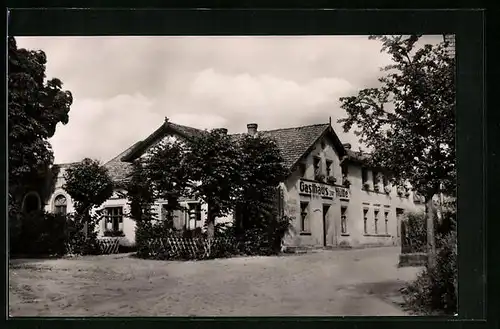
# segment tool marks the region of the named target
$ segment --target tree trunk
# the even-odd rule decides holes
[[[434,267],[435,263],[436,253],[435,239],[434,230],[434,214],[435,216],[433,200],[432,196],[426,198],[426,202],[425,207],[426,216],[427,246],[427,251],[428,263],[429,267]]]
[[[208,238],[213,238],[215,233],[215,219],[214,212],[212,207],[209,202],[208,204],[207,219],[207,232]]]

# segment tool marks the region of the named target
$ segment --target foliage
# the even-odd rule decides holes
[[[332,176],[328,176],[327,180],[327,184],[328,183],[332,185],[334,185],[336,182],[336,178]]]
[[[155,199],[162,199],[168,201],[165,205],[167,211],[167,215],[172,222],[173,211],[182,209],[179,203],[179,198],[187,195],[189,183],[188,169],[184,154],[186,152],[184,145],[176,141],[171,142],[162,142],[153,147],[142,162],[143,175],[150,186],[150,189]]]
[[[427,266],[418,276],[416,280],[406,286],[403,290],[406,306],[410,309],[416,312],[426,314],[440,313],[449,314],[453,314],[457,312],[457,287],[458,283],[457,274],[457,240],[456,231],[451,231],[443,237],[438,238],[439,244],[436,260],[436,265],[432,267]]]
[[[70,195],[74,201],[77,213],[82,214],[89,211],[93,207],[98,207],[113,195],[113,184],[106,168],[100,165],[99,161],[86,158],[81,161],[70,166],[66,171],[64,175],[65,183],[63,187]]]
[[[402,223],[403,232],[402,237],[402,253],[417,253],[426,251],[427,236],[425,215],[422,213],[408,213],[405,219]]]
[[[398,36],[389,36],[370,37],[382,41],[383,45],[382,50],[391,55],[394,63],[382,69],[387,74],[380,78],[381,87],[360,90],[356,96],[345,97],[341,98],[342,107],[347,113],[348,117],[340,120],[346,133],[354,126],[358,128],[355,132],[360,138],[360,142],[373,150],[370,162],[387,169],[394,174],[394,180],[405,179],[428,200],[439,190],[439,186],[443,182],[446,193],[453,196],[456,187],[455,156],[455,59],[447,55],[445,44],[432,45],[428,44],[419,49],[415,48],[420,36],[412,35],[408,37]]]
[[[46,213],[42,211],[38,211],[9,218],[9,236],[10,254],[15,255],[45,256],[54,255],[60,256],[66,253],[67,230],[66,217],[61,215]]]
[[[280,252],[281,241],[290,225],[290,221],[279,214],[276,207],[276,188],[288,173],[274,141],[258,136],[244,136],[236,144],[221,130],[213,130],[190,139],[186,145],[174,142],[163,143],[156,146],[142,160],[136,160],[127,188],[128,194],[131,201],[131,211],[137,222],[136,233],[137,255],[144,258],[163,257],[158,249],[165,248],[161,241],[166,238],[183,238],[187,241],[213,241],[211,256],[224,257],[242,252],[249,254],[268,254]],[[175,230],[171,220],[154,221],[150,210],[156,198],[168,200],[170,213],[181,208],[178,199],[185,196],[200,199],[209,206],[205,229],[206,233],[200,229],[180,232]],[[236,209],[236,225],[227,227],[224,223],[215,225],[215,218],[224,216]],[[221,241],[238,241],[230,245],[225,245]],[[181,258],[188,256],[176,255]]]
[[[113,184],[106,168],[100,165],[99,161],[86,158],[81,162],[74,164],[67,169],[64,175],[65,183],[63,187],[70,195],[74,201],[76,214],[70,215],[70,229],[69,240],[70,252],[76,254],[94,254],[99,252],[96,228],[102,216],[99,212],[92,215],[91,211],[102,204],[113,195]]]
[[[208,205],[207,219],[209,236],[213,236],[213,226],[217,217],[222,217],[230,213],[234,208],[234,203],[238,196],[239,191],[238,182],[240,179],[240,167],[241,153],[237,145],[234,144],[232,139],[222,129],[215,129],[208,132],[193,137],[189,142],[185,160],[187,168],[186,172],[191,181],[194,183],[190,192],[193,198],[201,200]]]
[[[347,176],[345,175],[342,180],[342,185],[347,188],[350,188],[351,183]]]
[[[239,168],[238,193],[236,201],[236,229],[240,231],[252,228],[261,227],[277,215],[275,212],[276,187],[283,181],[287,174],[287,170],[284,166],[280,152],[274,141],[264,137],[246,135],[239,142],[241,153],[241,162]]]
[[[436,244],[437,248],[436,262],[434,266],[427,265],[425,269],[421,272],[415,281],[407,285],[403,291],[407,307],[419,313],[434,313],[432,312],[451,314],[456,313],[457,309],[457,246],[456,223],[456,210],[452,208],[445,208],[440,221],[435,223]],[[417,229],[422,227],[425,222],[424,216],[415,216],[413,218],[415,222],[420,221],[420,224],[414,223]],[[420,244],[424,246],[426,237],[425,232],[420,234],[421,239]]]
[[[135,220],[137,224],[154,219],[154,214],[151,210],[155,201],[155,197],[149,180],[143,169],[143,162],[139,159],[134,161],[129,179],[125,185],[130,206],[130,216]]]
[[[241,152],[240,179],[238,183],[239,193],[236,203],[236,211],[234,232],[241,245],[243,254],[274,254],[279,252],[281,248],[281,241],[289,227],[289,221],[279,211],[278,203],[280,198],[278,185],[284,180],[288,172],[276,143],[270,139],[259,135],[255,136],[245,135],[239,142]]]
[[[62,90],[62,82],[58,79],[45,80],[45,72],[47,59],[44,51],[30,51],[18,48],[14,37],[8,37],[8,129],[9,151],[9,190],[41,182],[53,161],[53,153],[48,139],[53,136],[58,123],[67,124],[70,107],[72,103],[72,96],[70,92]]]
[[[402,253],[411,253],[426,252],[427,233],[426,228],[426,219],[424,213],[416,213],[412,212],[407,214],[405,219],[402,224],[403,225],[402,244]],[[441,220],[434,216],[434,230],[437,244],[437,248],[440,248],[444,238],[449,234],[456,231],[456,211],[453,209],[445,209],[442,214]]]

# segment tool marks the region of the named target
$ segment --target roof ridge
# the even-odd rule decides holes
[[[324,123],[320,124],[315,124],[299,126],[283,128],[279,128],[267,130],[261,130],[257,131],[257,133],[262,132],[273,132],[278,131],[291,130],[300,128],[304,128],[322,126],[326,126],[324,127],[331,125],[328,123]],[[242,132],[240,133],[232,133],[228,135],[237,135],[246,134],[246,132]]]
[[[292,127],[280,128],[268,130],[260,130],[260,132],[266,132],[279,131],[296,129],[300,128],[304,128],[322,126],[328,126],[331,124],[327,123],[322,123],[320,124],[315,124],[299,126]]]
[[[53,163],[52,166],[63,166],[76,164],[82,162],[80,161],[74,161],[74,162],[58,163]]]
[[[204,131],[208,129],[206,128],[203,129],[190,126],[178,124],[173,122],[168,121],[167,124],[170,125],[180,127],[192,129],[202,131]]]

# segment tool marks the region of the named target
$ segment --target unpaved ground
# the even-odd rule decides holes
[[[12,260],[9,265],[9,310],[11,316],[215,316],[335,316],[380,315],[393,316],[406,315],[398,305],[401,299],[398,289],[407,281],[414,279],[418,268],[396,268],[399,248],[386,247],[360,250],[324,251],[309,254],[277,257],[249,257],[193,262],[171,262],[142,260],[120,255],[113,255],[52,260]]]

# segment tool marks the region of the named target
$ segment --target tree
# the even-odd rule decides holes
[[[236,227],[239,231],[261,226],[263,221],[267,221],[276,216],[275,209],[276,190],[279,184],[285,179],[288,172],[276,143],[272,140],[258,135],[256,136],[245,135],[239,142],[239,146],[241,149],[241,165],[239,171],[239,192],[237,204],[237,218]]]
[[[40,184],[40,180],[44,179],[53,161],[53,153],[48,139],[53,136],[58,123],[67,124],[69,119],[68,115],[72,101],[71,92],[62,90],[62,82],[58,79],[45,80],[45,65],[47,61],[45,53],[41,51],[31,51],[17,48],[15,37],[8,37],[8,130],[9,152],[9,190],[17,197],[21,197],[25,192],[22,187]]]
[[[170,142],[163,142],[153,147],[146,157],[142,162],[142,168],[145,178],[149,185],[155,199],[162,199],[168,201],[165,205],[167,213],[167,220],[173,227],[173,212],[182,208],[179,203],[179,199],[187,194],[187,190],[189,183],[185,159],[185,149],[184,145],[176,141]]]
[[[191,187],[191,195],[199,199],[208,204],[207,223],[207,233],[211,239],[214,235],[214,230],[215,218],[225,216],[234,210],[234,203],[238,195],[238,185],[241,154],[238,148],[224,130],[220,129],[215,129],[208,132],[193,137],[188,143],[188,147],[185,160],[187,170],[186,174],[193,183]]]
[[[113,193],[113,183],[106,168],[100,165],[99,161],[87,158],[69,167],[64,174],[65,183],[63,187],[70,195],[74,201],[76,211],[82,218],[87,227],[91,226],[96,223],[92,220],[90,212],[93,208],[98,207],[111,197]]]
[[[432,198],[443,188],[444,192],[454,196],[456,184],[455,157],[455,60],[446,53],[446,42],[435,45],[427,44],[416,50],[416,43],[419,39],[418,34],[410,36],[384,36],[370,37],[382,41],[382,50],[391,55],[394,63],[384,68],[385,76],[379,78],[381,87],[360,90],[356,96],[344,97],[340,99],[342,108],[347,112],[347,118],[339,120],[346,132],[355,125],[358,129],[354,132],[360,137],[359,142],[372,149],[370,164],[384,167],[394,174],[394,182],[408,181],[416,191],[423,195],[426,201],[426,209],[429,256],[429,262],[433,262],[435,251],[433,232],[434,215]]]
[[[132,163],[132,170],[128,180],[125,185],[125,188],[130,206],[130,216],[136,221],[136,225],[142,222],[148,221],[152,219],[153,215],[151,208],[155,201],[155,197],[149,180],[145,173],[141,159],[138,159]]]

